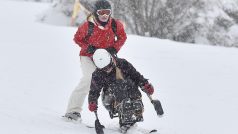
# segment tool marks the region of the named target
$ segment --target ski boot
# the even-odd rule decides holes
[[[66,113],[63,117],[65,121],[72,121],[76,122],[79,121],[80,123],[81,119],[81,114],[77,112],[68,112],[70,113]]]
[[[123,124],[125,125],[120,126],[120,129],[121,133],[125,134],[130,128],[130,127],[134,125],[130,124],[126,124],[128,125]]]

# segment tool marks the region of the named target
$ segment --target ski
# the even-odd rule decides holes
[[[157,129],[149,129],[137,128],[139,127],[135,128],[133,126],[133,129],[143,134],[151,134],[157,132]],[[115,131],[121,133],[121,130],[120,129],[110,128],[105,127],[106,130]],[[94,129],[96,127],[94,126],[86,125],[86,124],[84,125],[88,128]],[[130,134],[130,129],[126,130],[129,131]]]
[[[157,132],[157,129],[147,130],[148,129],[137,128],[136,130],[144,134],[149,134]]]

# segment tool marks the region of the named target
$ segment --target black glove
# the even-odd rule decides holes
[[[116,56],[117,52],[117,50],[113,47],[108,47],[110,48],[106,48],[106,49],[111,55]]]
[[[87,49],[87,53],[92,54],[96,51],[97,48],[95,46],[91,45],[89,45]]]

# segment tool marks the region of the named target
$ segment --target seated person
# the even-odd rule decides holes
[[[127,129],[131,126],[135,124],[136,122],[143,121],[143,117],[142,115],[144,108],[142,101],[142,96],[140,92],[139,87],[148,95],[152,95],[154,91],[153,87],[148,81],[148,79],[145,79],[129,62],[124,59],[121,59],[111,55],[111,54],[104,49],[97,49],[93,56],[93,61],[97,68],[93,73],[91,83],[90,90],[88,98],[89,106],[89,110],[93,112],[97,110],[98,99],[101,91],[103,91],[102,96],[103,104],[109,112],[111,118],[113,118],[115,114],[118,114],[120,127],[123,129],[125,128]]]

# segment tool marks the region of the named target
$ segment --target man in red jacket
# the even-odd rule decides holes
[[[111,16],[112,12],[110,3],[105,0],[98,0],[95,4],[94,10],[92,16],[88,17],[88,21],[81,25],[75,35],[74,38],[75,43],[81,47],[80,56],[81,67],[83,75],[78,85],[72,93],[69,101],[67,110],[64,118],[70,120],[76,121],[81,120],[81,114],[83,103],[90,89],[90,84],[93,72],[96,68],[92,60],[92,55],[98,48],[102,48],[107,50],[111,55],[116,55],[125,42],[127,38],[124,28],[123,24],[118,20],[113,19]]]

